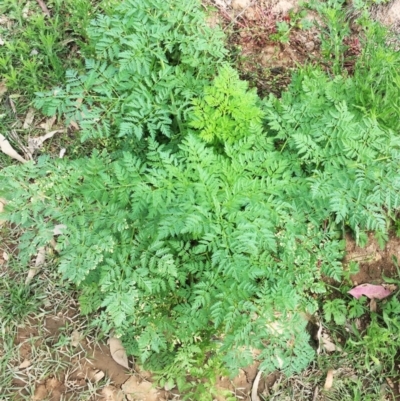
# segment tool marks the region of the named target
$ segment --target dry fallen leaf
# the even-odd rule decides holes
[[[29,269],[25,282],[26,285],[29,284],[38,272],[45,261],[45,256],[46,252],[45,247],[41,247],[38,249],[38,253],[36,257],[35,264],[32,268]]]
[[[1,99],[3,95],[7,92],[7,89],[5,81],[1,81],[0,84],[0,99]]]
[[[127,401],[135,401],[139,400],[144,401],[159,401],[159,396],[158,392],[154,387],[153,389],[152,383],[146,381],[140,382],[136,376],[131,376],[121,387],[122,391],[126,396]]]
[[[78,346],[80,342],[83,338],[80,332],[76,330],[74,330],[71,334],[71,344],[73,347],[77,347]]]
[[[48,398],[48,390],[47,390],[45,385],[43,384],[39,384],[35,389],[34,396],[33,394],[32,401],[42,401]]]
[[[120,365],[128,369],[129,369],[129,367],[127,355],[124,347],[119,339],[115,337],[111,337],[109,341],[110,352],[112,357],[116,363],[117,362]]]
[[[7,25],[12,21],[5,16],[5,15],[0,15],[0,25]]]
[[[370,306],[370,311],[372,312],[376,312],[377,310],[377,303],[375,298],[372,298],[370,301],[369,308]]]
[[[123,392],[119,390],[115,387],[111,385],[107,385],[109,386],[104,387],[101,392],[102,398],[103,401],[122,401],[124,400],[124,396]]]
[[[35,109],[31,108],[30,107],[26,115],[23,125],[23,129],[26,129],[30,128],[32,124],[34,119]]]
[[[57,116],[53,116],[53,117],[46,119],[46,121],[45,122],[40,124],[40,127],[44,129],[46,133],[50,131],[56,120]]]
[[[3,259],[6,261],[10,260],[9,259],[9,257],[8,253],[4,251],[2,257],[3,255]]]
[[[54,131],[48,132],[48,133],[44,135],[39,137],[29,138],[28,141],[28,150],[31,156],[32,155],[33,155],[36,150],[40,149],[43,143],[48,139],[52,138],[56,133],[64,131],[62,130],[56,130]]]
[[[23,19],[27,19],[29,15],[30,4],[30,0],[29,2],[28,0],[25,6],[22,10],[22,17]]]
[[[378,299],[383,299],[391,295],[391,292],[383,286],[381,285],[366,284],[362,284],[353,288],[352,290],[348,291],[348,293],[357,299],[358,299],[363,295],[371,299],[373,298]]]
[[[327,333],[324,333],[321,338],[324,349],[328,352],[332,352],[336,351],[336,346],[331,339]]]
[[[26,163],[27,161],[15,151],[6,138],[1,134],[0,135],[0,151],[12,158],[21,162],[22,163]]]
[[[21,369],[25,369],[31,365],[31,361],[30,361],[26,359],[24,359],[24,360],[18,367],[18,369],[23,370]]]
[[[97,383],[102,379],[105,377],[105,373],[103,371],[96,369],[92,370],[90,370],[87,372],[87,376],[91,382],[96,383]]]
[[[328,370],[325,383],[324,385],[324,389],[327,390],[331,389],[332,385],[333,385],[333,381],[334,371],[335,370],[332,369]]]
[[[14,95],[12,95],[10,96],[9,96],[8,100],[10,104],[12,110],[15,115],[17,114],[17,111],[15,105],[13,101],[13,97],[11,97]]]
[[[63,230],[67,228],[67,226],[63,224],[58,224],[57,226],[56,224],[53,230],[53,234],[54,236],[61,235],[63,234]]]
[[[74,128],[76,131],[79,131],[79,126],[75,121],[71,120],[70,123],[70,127]]]

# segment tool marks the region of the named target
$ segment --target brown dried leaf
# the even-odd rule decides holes
[[[45,247],[40,247],[38,250],[38,254],[37,254],[34,267],[30,268],[28,272],[25,282],[26,285],[29,284],[38,272],[45,261],[45,257],[46,253]]]
[[[335,370],[331,369],[329,370],[328,370],[324,386],[325,391],[326,390],[330,390],[333,384],[334,371]]]
[[[63,132],[63,130],[57,130],[49,132],[48,133],[42,136],[28,139],[28,151],[32,156],[36,150],[40,149],[44,142],[48,139],[52,138],[55,134],[59,132]]]
[[[25,6],[22,10],[22,17],[23,19],[27,19],[29,15],[30,9],[30,1],[27,1]]]
[[[77,347],[78,346],[80,342],[83,338],[82,334],[79,331],[75,330],[71,333],[71,344],[73,347]]]
[[[21,162],[21,163],[25,163],[27,162],[23,157],[18,154],[2,134],[0,134],[0,151],[12,158]]]
[[[115,387],[111,385],[107,385],[109,386],[104,387],[101,392],[102,398],[103,401],[122,401],[124,400],[124,396],[123,392],[119,390]]]
[[[5,15],[0,15],[0,25],[7,25],[12,21],[5,16]]]
[[[129,367],[127,355],[124,347],[119,339],[115,337],[111,337],[109,341],[110,352],[112,357],[116,363],[117,362],[120,365],[128,369],[129,369]]]
[[[24,359],[24,360],[18,367],[18,369],[23,370],[21,369],[25,369],[30,366],[31,366],[31,361],[26,359]]]
[[[5,81],[1,81],[0,84],[0,99],[1,99],[3,95],[7,92],[6,82]]]
[[[15,115],[17,114],[17,111],[14,103],[12,99],[12,94],[8,99],[12,110]]]
[[[372,298],[370,301],[369,308],[370,306],[370,311],[372,312],[376,312],[377,310],[377,303],[375,298]]]
[[[32,401],[42,401],[47,399],[48,397],[48,390],[47,390],[45,385],[43,384],[39,384],[36,388],[34,394],[32,398]]]
[[[96,383],[97,383],[102,379],[105,377],[105,373],[103,371],[95,369],[96,370],[90,370],[87,372],[87,376],[91,382]]]
[[[55,122],[57,118],[58,117],[54,116],[50,118],[49,118],[43,123],[40,124],[40,127],[44,129],[46,133],[50,131]]]
[[[67,226],[63,224],[58,224],[57,226],[56,224],[53,230],[53,235],[56,236],[61,235],[63,234],[63,230],[67,228]]]
[[[70,127],[74,128],[74,130],[79,131],[80,127],[79,129],[79,126],[75,121],[71,120],[70,123]]]
[[[326,333],[324,333],[321,338],[324,349],[328,352],[333,352],[337,350],[336,346],[333,342],[329,335]]]
[[[26,115],[23,125],[23,129],[27,129],[30,128],[33,122],[35,113],[35,109],[31,108],[30,107]]]
[[[134,401],[138,400],[145,401],[157,401],[160,399],[157,389],[153,388],[152,383],[145,381],[139,382],[137,376],[131,376],[121,387],[122,391],[126,396],[127,401]]]

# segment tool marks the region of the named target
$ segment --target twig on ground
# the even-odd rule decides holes
[[[258,395],[258,391],[259,383],[261,376],[263,372],[260,370],[257,374],[254,380],[251,392],[251,401],[260,401],[260,397]]]
[[[317,387],[319,386],[315,387],[313,395],[312,401],[317,401],[319,393],[319,388]]]
[[[50,11],[49,10],[46,5],[43,1],[44,0],[37,0],[38,5],[39,5],[43,12],[43,13],[49,17],[51,17]]]

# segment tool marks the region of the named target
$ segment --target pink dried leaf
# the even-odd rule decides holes
[[[383,299],[391,295],[391,291],[390,291],[381,285],[363,284],[353,288],[352,290],[348,291],[348,293],[357,299],[358,299],[363,295],[371,299]]]

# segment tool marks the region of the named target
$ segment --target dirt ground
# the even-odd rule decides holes
[[[400,239],[394,235],[391,237],[383,250],[379,246],[377,241],[372,234],[369,234],[367,245],[363,248],[357,246],[354,240],[348,236],[346,243],[346,255],[344,263],[346,264],[352,261],[358,263],[360,268],[359,273],[351,277],[354,285],[365,284],[363,283],[380,284],[384,283],[384,277],[392,278],[398,276],[398,272],[393,257],[400,261]]]
[[[111,355],[109,346],[104,343],[93,344],[90,340],[83,337],[79,338],[75,329],[71,335],[76,337],[73,346],[76,350],[71,353],[66,346],[62,362],[53,374],[48,374],[44,380],[37,380],[31,401],[51,401],[74,400],[77,393],[86,389],[101,380],[105,380],[109,383],[97,394],[93,394],[91,400],[100,401],[158,401],[180,399],[180,393],[175,389],[166,390],[153,388],[151,373],[142,370],[136,365],[129,361],[131,369],[127,369],[117,363]],[[21,401],[28,395],[25,387],[27,375],[33,371],[35,363],[39,362],[36,355],[41,348],[51,348],[58,343],[66,328],[72,329],[75,325],[75,317],[79,315],[77,310],[70,309],[62,316],[47,315],[44,321],[44,336],[36,328],[42,324],[32,318],[25,327],[19,327],[14,343],[19,350],[19,360],[15,361],[15,368],[18,372],[18,378],[13,380],[13,386]],[[258,363],[240,371],[238,376],[231,380],[226,377],[220,377],[217,381],[217,389],[228,391],[238,399],[250,401],[249,395],[255,378],[258,372]],[[273,374],[265,378],[261,378],[258,387],[258,394],[267,394],[267,389],[277,380],[278,374]],[[217,397],[218,401],[224,401],[223,396]]]

